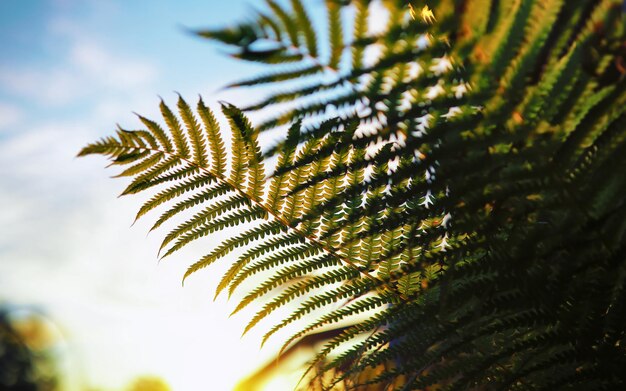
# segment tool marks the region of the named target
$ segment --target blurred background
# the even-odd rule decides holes
[[[192,250],[158,263],[156,254],[162,233],[147,235],[149,219],[129,227],[143,198],[116,198],[126,182],[108,178],[115,172],[104,170],[105,160],[73,158],[86,143],[112,133],[117,123],[129,130],[140,126],[132,111],[157,119],[159,95],[173,105],[178,91],[192,103],[200,93],[215,109],[218,99],[237,104],[254,98],[256,91],[219,91],[228,82],[259,71],[253,66],[227,58],[217,47],[188,33],[186,28],[217,27],[244,18],[261,0],[194,0],[134,2],[121,0],[2,0],[0,8],[0,389],[21,390],[154,390],[228,390],[248,374],[270,361],[279,346],[259,347],[261,329],[241,339],[241,332],[253,309],[229,318],[233,305],[222,298],[212,301],[220,267],[196,275],[181,288],[181,276],[196,255]],[[267,389],[279,390],[293,385],[293,376],[273,379]]]

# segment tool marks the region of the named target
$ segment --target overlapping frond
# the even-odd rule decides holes
[[[132,165],[122,173],[133,178],[125,194],[157,188],[152,197],[144,203],[137,215],[137,219],[156,209],[164,209],[152,229],[158,228],[174,218],[181,221],[165,234],[160,250],[163,257],[167,257],[196,241],[216,232],[235,227],[240,232],[223,242],[190,266],[184,278],[239,249],[240,255],[223,277],[216,294],[228,287],[231,294],[241,283],[263,271],[272,270],[272,276],[255,290],[246,295],[234,311],[238,311],[249,304],[268,295],[277,287],[289,286],[288,294],[279,296],[258,313],[248,328],[279,308],[308,292],[318,292],[321,298],[326,287],[359,279],[370,280],[381,289],[393,289],[374,276],[355,259],[342,253],[336,232],[334,241],[324,236],[332,228],[336,228],[350,209],[327,215],[317,222],[298,222],[298,218],[312,210],[323,201],[338,195],[343,187],[341,178],[334,177],[301,191],[294,191],[299,184],[331,167],[347,163],[350,148],[304,167],[272,176],[267,185],[263,157],[257,139],[257,132],[239,109],[224,103],[221,109],[230,122],[232,138],[230,154],[226,154],[220,130],[213,114],[200,98],[197,111],[203,121],[199,122],[187,103],[179,96],[177,116],[164,102],[160,105],[166,126],[165,131],[155,122],[140,117],[148,129],[139,131],[118,130],[117,137],[107,137],[84,148],[79,155],[102,154],[111,157],[113,165]],[[297,122],[292,128],[278,159],[278,169],[292,165],[297,157],[314,152],[325,144],[314,140],[297,150],[300,127]],[[294,279],[302,282],[293,285]]]
[[[232,86],[280,85],[284,88],[245,109],[271,111],[265,121],[254,128],[237,108],[224,104],[223,111],[231,124],[232,148],[227,156],[214,115],[200,100],[197,111],[200,121],[181,98],[178,104],[180,120],[162,103],[161,108],[167,129],[140,116],[147,130],[117,133],[85,148],[80,154],[106,154],[125,168],[120,175],[133,178],[125,195],[157,188],[136,217],[166,206],[154,228],[193,207],[194,213],[167,234],[161,251],[167,255],[217,230],[243,226],[190,267],[187,276],[230,254],[236,256],[216,289],[232,293],[254,278],[262,281],[244,295],[234,312],[264,301],[246,331],[282,307],[297,302],[296,310],[269,328],[265,340],[293,322],[311,322],[287,340],[285,347],[310,333],[341,325],[343,331],[325,343],[310,368],[319,372],[311,386],[386,389],[619,389],[624,386],[626,298],[626,174],[626,29],[620,0],[561,1],[439,0],[411,7],[404,1],[326,1],[326,33],[315,28],[302,1],[286,3],[268,0],[266,9],[251,22],[228,29],[203,31],[198,34],[232,46],[237,58],[266,63],[273,71]],[[290,124],[287,137],[264,154],[278,154],[277,164],[266,179],[264,156],[257,141],[258,132]],[[370,31],[368,20],[385,9],[387,27]],[[354,20],[353,32],[344,31],[346,17]]]

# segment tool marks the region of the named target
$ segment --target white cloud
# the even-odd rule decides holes
[[[27,98],[46,105],[58,106],[70,103],[74,103],[87,96],[99,95],[128,91],[128,89],[137,89],[147,86],[155,80],[158,73],[157,68],[149,62],[117,54],[110,51],[96,41],[88,41],[80,39],[71,43],[62,61],[52,67],[6,67],[0,68],[0,87],[15,95]]]
[[[0,102],[0,131],[11,127],[19,123],[24,115],[23,111],[18,107],[14,105]]]
[[[118,89],[132,88],[144,85],[151,82],[155,79],[157,72],[154,66],[142,61],[120,57],[108,52],[102,47],[92,42],[77,42],[72,47],[70,56],[71,64],[77,67],[81,73],[90,78],[96,79],[105,84]]]
[[[5,68],[0,70],[0,85],[10,92],[22,97],[48,104],[64,104],[71,100],[80,96],[80,82],[69,72],[59,69],[50,70],[24,69],[9,69]]]

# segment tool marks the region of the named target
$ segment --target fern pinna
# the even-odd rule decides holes
[[[216,288],[231,293],[255,275],[264,281],[245,294],[235,312],[253,303],[264,303],[245,330],[291,302],[299,303],[296,310],[268,330],[265,340],[288,325],[314,314],[317,319],[284,342],[286,347],[311,333],[342,326],[312,361],[313,381],[304,387],[383,389],[547,389],[620,389],[625,385],[626,279],[626,77],[625,19],[618,0],[582,0],[574,4],[560,0],[436,0],[409,6],[408,1],[326,1],[328,41],[323,43],[300,0],[292,0],[289,6],[271,0],[255,20],[228,29],[199,31],[200,35],[232,46],[235,58],[263,63],[277,70],[233,84],[232,88],[294,82],[243,110],[267,112],[267,119],[254,128],[236,107],[222,106],[232,132],[231,153],[227,154],[214,116],[200,99],[195,114],[180,97],[177,115],[161,103],[166,129],[142,117],[146,131],[123,131],[86,147],[80,154],[108,154],[115,164],[128,166],[120,175],[133,177],[125,195],[155,188],[156,194],[143,205],[137,218],[158,207],[165,208],[153,228],[189,209],[195,213],[166,235],[161,250],[165,257],[212,232],[247,223],[247,229],[219,244],[191,266],[185,277],[236,251],[239,255]],[[262,153],[257,138],[259,132],[288,126],[285,139]],[[381,31],[369,31],[367,21],[384,11],[388,26]],[[267,180],[263,160],[277,154],[277,162]],[[346,17],[354,20],[351,34],[344,30]]]

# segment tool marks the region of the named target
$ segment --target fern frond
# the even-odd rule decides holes
[[[250,210],[239,210],[223,217],[203,224],[197,227],[187,231],[184,235],[168,235],[166,238],[168,242],[163,244],[162,248],[177,237],[176,243],[169,248],[163,256],[163,258],[172,254],[191,242],[200,238],[227,228],[249,223],[255,220],[267,217],[265,210],[258,208],[254,208]],[[233,204],[217,209],[214,213],[218,213],[222,214]]]
[[[181,196],[186,193],[206,186],[212,183],[215,179],[214,177],[206,175],[199,178],[193,178],[185,180],[168,188],[160,192],[143,204],[136,216],[135,221],[150,211],[156,208],[164,203]]]
[[[277,235],[286,229],[282,224],[276,221],[266,222],[257,227],[248,230],[239,235],[224,241],[209,254],[200,259],[196,264],[192,265],[191,271],[186,274],[185,278],[197,270],[208,266],[217,260],[227,255],[238,247],[247,245],[251,242],[264,238],[271,235]],[[236,272],[230,269],[223,277],[216,289],[215,298],[231,283]],[[233,266],[238,264],[236,262]],[[243,266],[236,266],[240,268]]]
[[[236,287],[232,283],[236,275],[247,265],[254,260],[274,250],[291,245],[304,242],[304,239],[302,235],[296,232],[293,232],[269,239],[263,243],[258,244],[241,255],[237,261],[231,265],[230,269],[226,272],[220,282],[219,287],[229,285],[229,295],[232,295]]]
[[[201,97],[199,99],[197,106],[197,110],[204,126],[204,131],[208,140],[211,159],[211,168],[213,172],[224,175],[226,168],[226,152],[220,132],[219,126],[211,110],[207,107],[205,105]]]
[[[308,292],[320,286],[328,284],[328,281],[337,282],[348,279],[350,282],[324,293],[318,295],[312,296],[287,318],[270,329],[263,337],[263,342],[267,341],[270,337],[283,328],[315,310],[334,303],[337,301],[352,298],[357,298],[373,290],[372,281],[359,279],[359,275],[356,271],[344,268],[343,270],[330,271],[320,276],[312,277],[308,283],[303,284],[294,290],[288,289],[257,313],[253,319],[246,327],[246,331],[252,327],[262,319],[279,307],[299,296]]]
[[[303,30],[301,34],[304,42],[301,42],[305,45],[310,56],[314,57],[314,58],[318,56],[317,43],[317,37],[315,32],[312,27],[313,25],[311,20],[308,15],[306,10],[300,0],[291,0],[291,4],[296,18],[296,22],[298,26],[301,26]]]
[[[369,0],[356,0],[354,4],[356,11],[354,22],[353,41],[358,42],[366,37],[369,12]],[[363,66],[364,46],[362,45],[354,45],[352,49],[352,63],[351,65],[352,69],[359,69]]]
[[[160,109],[163,117],[170,131],[176,147],[177,153],[183,158],[190,158],[190,152],[187,137],[183,131],[179,121],[173,113],[165,103],[162,100],[160,104]]]
[[[239,302],[232,314],[237,313],[257,299],[272,291],[276,288],[293,280],[299,281],[298,279],[316,270],[336,265],[337,261],[331,256],[327,255],[322,256],[294,265],[286,267],[278,273],[274,274],[271,278],[249,293]],[[347,278],[347,276],[353,276],[356,272],[352,269],[345,269],[340,275],[335,272],[331,272],[335,278]],[[305,293],[309,288],[304,288],[302,283],[296,282],[297,291],[290,291],[292,295],[299,296]],[[270,313],[265,311],[263,316],[258,318],[258,320],[253,322],[255,324],[263,317]],[[323,286],[324,282],[320,280],[318,284]],[[287,302],[281,300],[281,304]],[[248,331],[252,325],[245,330]]]
[[[178,202],[163,213],[161,215],[151,228],[152,231],[160,227],[164,223],[173,217],[190,208],[201,205],[225,194],[231,191],[231,187],[223,183],[221,183],[214,186],[204,189],[198,193],[188,198]]]
[[[242,196],[236,195],[225,200],[217,201],[202,211],[195,214],[192,218],[177,226],[176,228],[166,235],[161,245],[161,250],[173,241],[181,237],[183,243],[177,246],[177,250],[189,242],[202,236],[206,236],[209,232],[198,232],[206,230],[214,224],[213,219],[227,212],[238,209],[248,203],[248,200]],[[240,215],[236,215],[235,219],[244,218]],[[246,210],[241,212],[245,215]]]
[[[142,123],[146,126],[148,131],[158,140],[160,146],[167,152],[173,152],[173,146],[171,141],[169,137],[160,126],[156,123],[142,116],[137,114],[138,117]]]
[[[227,154],[214,114],[199,100],[196,115],[180,97],[176,114],[161,102],[166,129],[140,116],[147,130],[118,132],[84,148],[79,155],[104,154],[132,181],[123,194],[155,191],[136,216],[164,207],[154,229],[175,217],[182,220],[166,234],[162,248],[166,256],[214,232],[235,227],[237,231],[190,265],[184,278],[230,255],[236,256],[215,290],[245,291],[233,312],[262,303],[244,332],[291,304],[296,308],[266,329],[263,343],[290,324],[303,321],[308,325],[290,337],[282,349],[311,333],[328,328],[339,330],[314,357],[309,371],[323,387],[411,389],[621,389],[626,382],[624,341],[626,254],[626,178],[626,118],[624,22],[621,0],[544,1],[443,0],[424,5],[421,16],[414,19],[405,1],[325,1],[328,35],[316,31],[303,1],[293,0],[288,4],[267,0],[267,8],[250,21],[228,29],[203,31],[198,34],[227,44],[236,58],[261,62],[272,70],[232,85],[279,87],[247,110],[267,110],[265,120],[254,128],[239,109],[224,103],[221,109],[230,122],[232,144]],[[259,132],[289,125],[287,137],[262,153],[258,140]],[[375,33],[368,28],[374,6],[385,8],[386,28]],[[274,155],[278,158],[266,179],[264,158]],[[344,31],[345,15],[354,15],[354,29]]]
[[[267,4],[274,13],[278,20],[282,24],[282,28],[286,31],[289,38],[290,42],[294,47],[298,47],[299,43],[298,30],[297,23],[294,17],[277,3],[273,0],[266,0]]]
[[[128,185],[121,195],[135,194],[159,185],[170,182],[186,178],[196,173],[195,169],[185,165],[178,157],[172,157],[155,165],[149,169],[136,176],[134,180]]]
[[[237,142],[243,142],[237,146],[233,140],[233,156],[235,156],[233,171],[231,178],[232,183],[240,183],[242,173],[238,173],[237,170],[247,169],[248,173],[248,188],[246,193],[255,201],[260,201],[263,197],[265,174],[263,162],[263,158],[260,147],[258,143],[256,131],[241,111],[232,106],[223,106],[224,113],[228,118],[232,126],[233,134],[241,134],[241,141],[236,135]],[[235,151],[234,148],[242,148],[247,156],[242,159],[248,164],[240,163],[238,155],[240,151]]]
[[[343,29],[341,17],[341,7],[337,2],[329,0],[330,1],[326,1],[328,16],[329,33],[331,49],[330,50],[330,58],[328,64],[331,69],[338,69],[342,55],[344,46],[343,33]]]
[[[293,184],[289,183],[290,174],[284,174],[275,175],[271,180],[269,193],[267,199],[268,206],[271,210],[280,211],[287,195],[288,186]],[[295,155],[299,140],[299,135],[301,122],[297,122],[289,128],[289,132],[278,158],[276,169],[280,170],[286,167],[292,163]],[[286,220],[291,222],[291,216]],[[293,182],[297,183],[298,179]]]
[[[256,86],[264,84],[288,81],[291,80],[316,75],[323,71],[323,67],[315,63],[314,65],[306,66],[302,68],[294,69],[260,76],[250,79],[237,82],[228,86],[229,87],[245,87]]]
[[[205,167],[208,162],[206,147],[206,142],[195,116],[187,103],[183,99],[180,95],[177,103],[180,114],[186,127],[188,137],[191,142],[193,153],[193,160],[199,167]]]
[[[260,272],[295,261],[303,260],[310,257],[318,254],[323,251],[308,244],[305,244],[294,247],[290,247],[276,252],[270,255],[264,257],[259,261],[251,265],[242,268],[235,276],[230,279],[229,289],[232,291],[236,290],[239,285],[252,276]]]
[[[160,162],[166,155],[163,153],[156,153],[144,159],[130,167],[126,168],[125,170],[115,176],[116,177],[122,177],[135,176],[140,174],[151,168]]]

